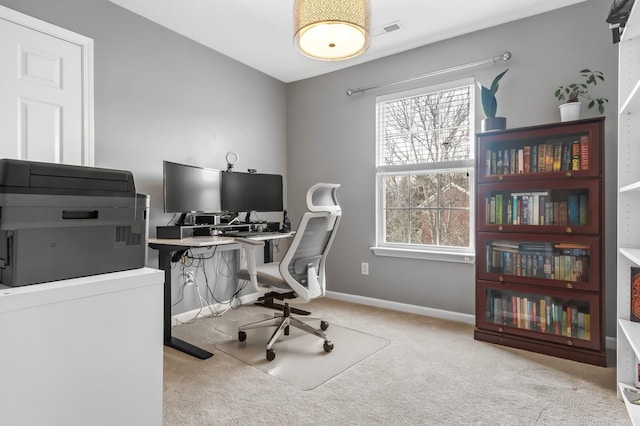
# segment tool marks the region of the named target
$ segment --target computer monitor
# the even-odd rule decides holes
[[[222,196],[222,210],[235,213],[256,211],[259,212],[278,212],[283,210],[283,175],[271,174],[228,172],[221,172]]]
[[[163,170],[164,212],[169,213],[181,213],[182,215],[177,224],[183,223],[187,213],[212,213],[222,211],[221,202],[221,174],[220,170],[181,164],[168,161],[163,161]]]

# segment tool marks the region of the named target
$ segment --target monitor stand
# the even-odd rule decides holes
[[[176,221],[175,225],[179,226],[183,226],[188,224],[186,222],[187,214],[187,213],[182,212],[178,220]]]

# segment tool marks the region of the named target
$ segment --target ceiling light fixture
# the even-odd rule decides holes
[[[370,43],[369,27],[370,23],[370,9],[368,0],[294,0],[294,21],[295,43],[302,54],[315,59],[333,61],[342,60],[354,57],[366,51]]]

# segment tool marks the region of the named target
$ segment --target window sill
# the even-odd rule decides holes
[[[413,259],[439,261],[471,264],[475,263],[475,254],[471,253],[452,252],[442,251],[435,251],[417,250],[382,247],[371,247],[371,249],[375,255],[393,257]]]

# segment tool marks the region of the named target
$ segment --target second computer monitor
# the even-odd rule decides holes
[[[226,172],[222,172],[221,187],[221,198],[222,210],[230,212],[249,212],[253,211],[262,212],[277,212],[283,210],[283,179],[282,175],[273,174]]]

